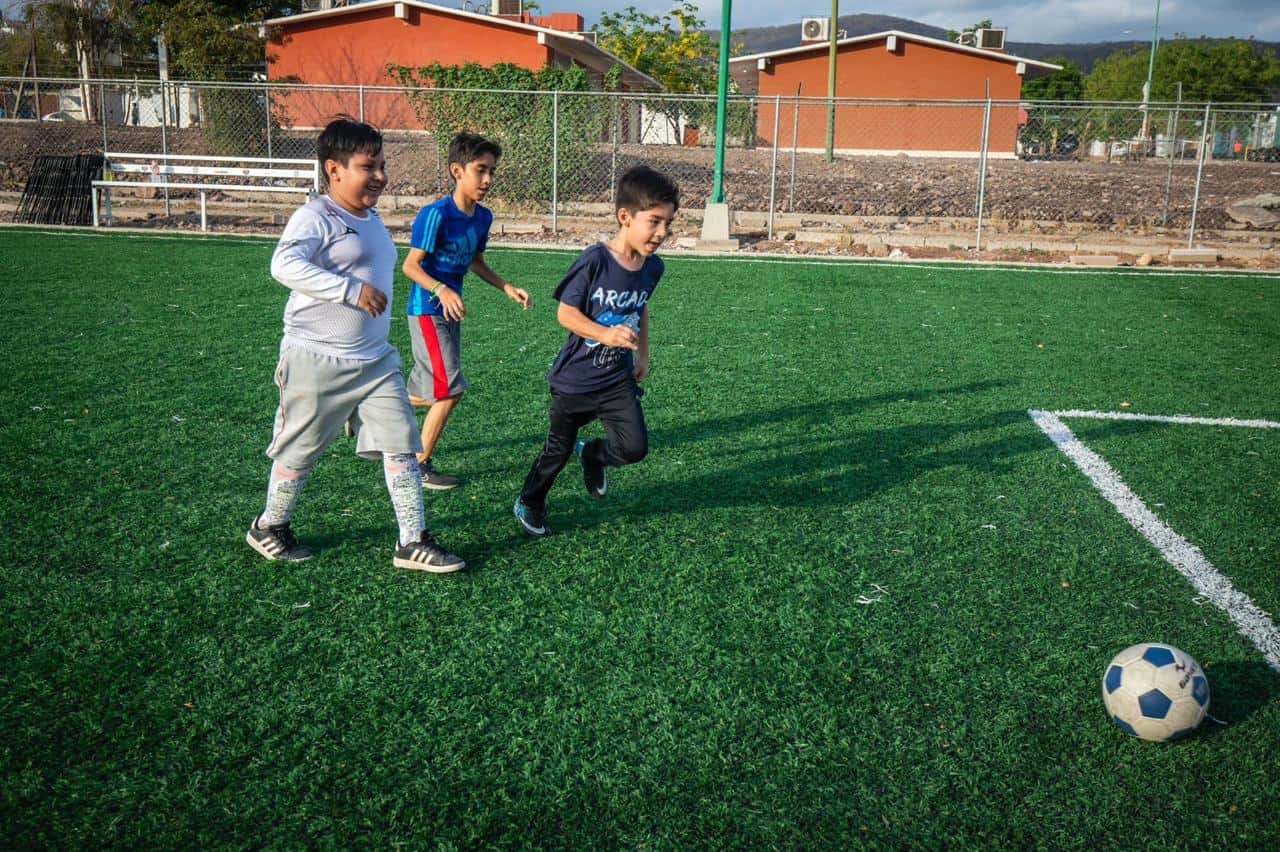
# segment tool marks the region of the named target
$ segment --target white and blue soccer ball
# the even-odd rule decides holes
[[[1209,685],[1203,670],[1193,658],[1173,646],[1157,643],[1141,643],[1125,649],[1113,658],[1102,677],[1102,696],[1107,710],[1116,726],[1127,733],[1145,740],[1168,741],[1179,739],[1193,733],[1206,715],[1209,702]]]

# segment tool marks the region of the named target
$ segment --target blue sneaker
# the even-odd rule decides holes
[[[532,537],[544,537],[551,534],[551,530],[546,525],[546,516],[545,509],[537,510],[523,503],[518,497],[513,506],[513,513],[521,525],[526,534]]]
[[[593,499],[600,499],[604,497],[607,491],[607,468],[603,465],[599,465],[588,461],[583,454],[587,441],[583,440],[578,440],[575,445],[574,451],[582,466],[584,482],[588,493]]]

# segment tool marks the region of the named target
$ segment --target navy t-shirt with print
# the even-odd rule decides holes
[[[622,267],[603,243],[597,243],[576,259],[555,291],[554,296],[558,301],[576,308],[593,321],[604,326],[626,325],[638,334],[641,316],[664,270],[664,262],[656,255],[649,255],[638,272]],[[553,363],[548,378],[551,387],[560,392],[576,394],[589,393],[605,389],[629,378],[634,371],[633,350],[612,347],[571,334]]]

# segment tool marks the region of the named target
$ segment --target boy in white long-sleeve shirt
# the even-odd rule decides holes
[[[253,521],[245,540],[268,560],[302,561],[313,555],[294,535],[289,524],[302,487],[320,455],[351,420],[357,435],[357,454],[381,460],[400,531],[393,562],[396,567],[440,573],[459,571],[466,563],[442,547],[425,527],[418,454],[423,449],[403,378],[398,351],[388,343],[397,249],[374,208],[387,180],[380,132],[366,124],[340,118],[327,126],[318,138],[317,157],[327,182],[327,192],[294,212],[272,257],[271,276],[291,290],[284,312],[284,333],[274,380],[281,394],[268,456],[273,459],[265,511]]]

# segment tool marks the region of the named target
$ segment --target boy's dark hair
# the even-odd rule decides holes
[[[333,160],[346,166],[352,154],[360,152],[375,156],[383,148],[383,138],[380,132],[369,124],[357,121],[347,117],[341,117],[330,122],[322,131],[317,142],[317,157],[323,175],[326,160]]]
[[[450,143],[448,155],[448,165],[458,164],[465,168],[470,163],[486,153],[491,154],[496,161],[500,159],[502,151],[499,144],[478,134],[463,132],[456,135]]]
[[[637,165],[625,172],[619,180],[615,197],[615,212],[624,208],[635,213],[668,203],[678,210],[679,206],[679,187],[665,175],[645,165]]]

